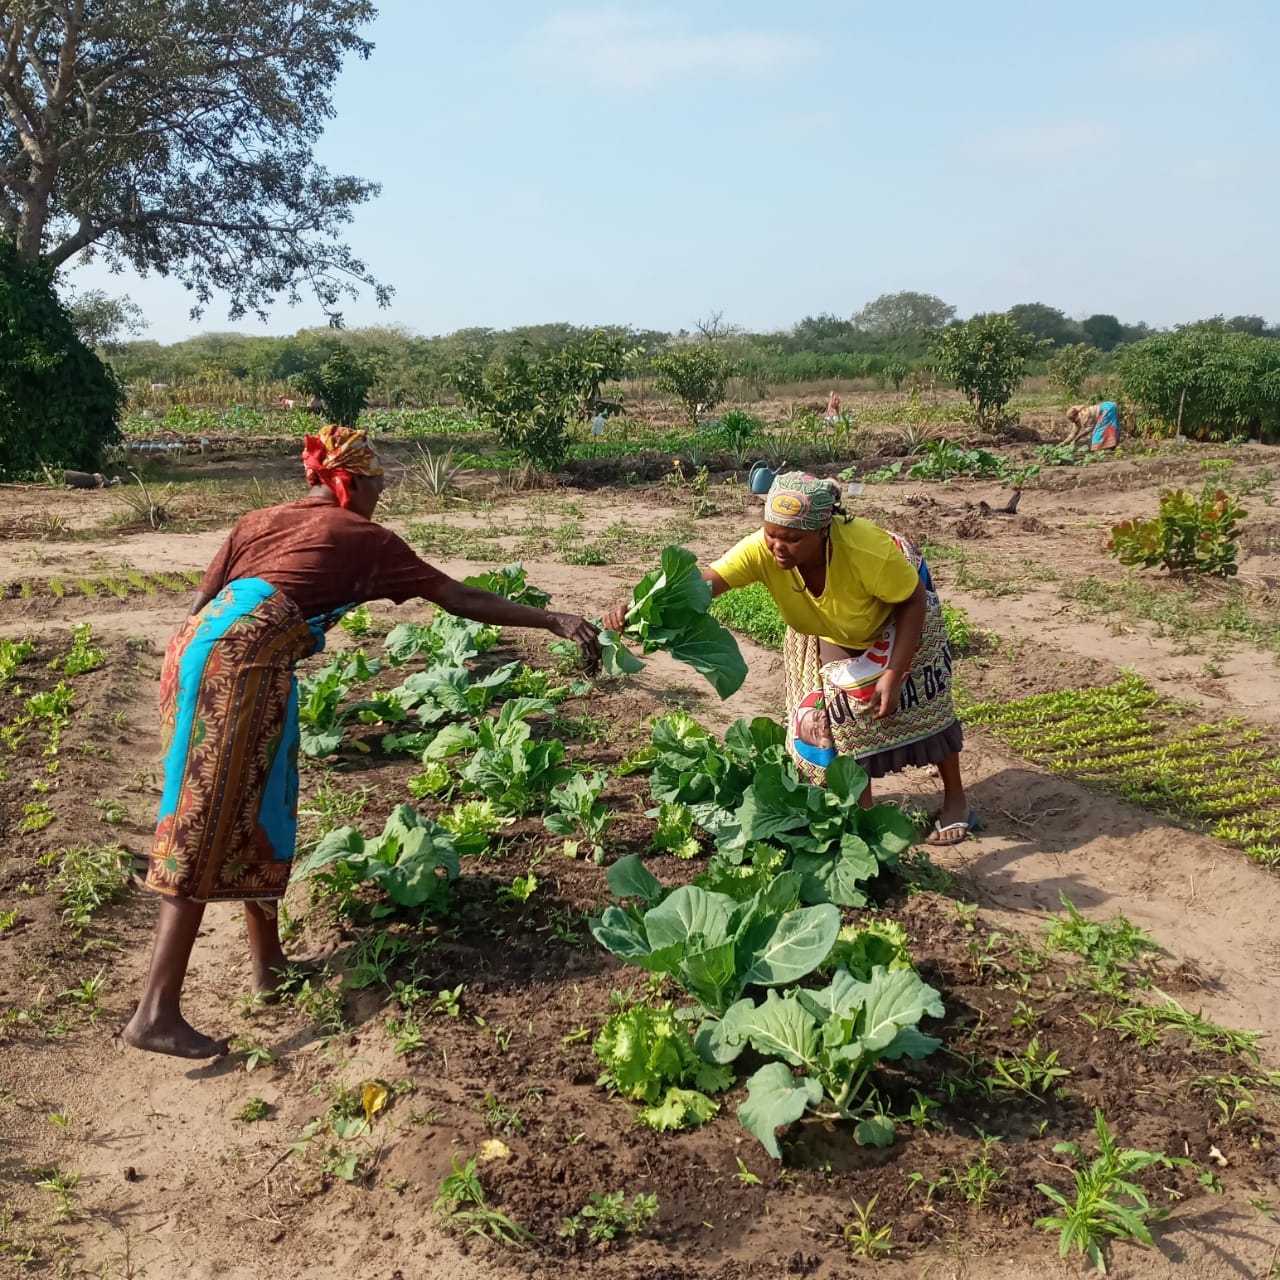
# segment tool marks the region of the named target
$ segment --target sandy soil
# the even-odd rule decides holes
[[[373,1022],[330,1040],[295,1016],[264,1024],[280,1066],[246,1074],[238,1058],[199,1068],[131,1052],[115,1037],[143,977],[154,902],[139,889],[112,912],[107,937],[120,949],[78,956],[53,934],[10,877],[0,882],[0,909],[19,905],[29,927],[0,937],[0,1008],[29,1005],[34,985],[109,970],[101,1014],[57,1039],[0,1038],[0,1193],[29,1225],[48,1220],[50,1197],[31,1191],[30,1169],[53,1165],[80,1171],[81,1222],[46,1230],[67,1244],[67,1274],[291,1280],[473,1277],[509,1268],[526,1275],[672,1276],[848,1275],[860,1270],[823,1241],[824,1217],[815,1211],[811,1246],[785,1250],[768,1235],[766,1200],[744,1200],[743,1219],[698,1243],[696,1268],[682,1260],[693,1238],[635,1243],[622,1254],[538,1260],[443,1236],[430,1225],[431,1192],[462,1146],[462,1130],[439,1126],[414,1143],[398,1119],[380,1186],[367,1192],[343,1185],[309,1189],[282,1156],[333,1080],[398,1079],[406,1074]],[[975,730],[964,753],[965,775],[988,830],[935,860],[959,874],[989,927],[1036,935],[1063,892],[1088,916],[1122,914],[1150,932],[1192,979],[1179,998],[1225,1025],[1262,1031],[1264,1063],[1279,1067],[1280,1002],[1274,1000],[1280,957],[1272,923],[1280,913],[1280,879],[1227,846],[1031,766]],[[972,677],[979,688],[1020,694],[1078,679],[1101,684],[1124,665],[1218,720],[1234,714],[1271,727],[1280,709],[1280,672],[1273,655],[1235,642],[1208,676],[1205,656],[1143,624],[1088,617],[1062,595],[1063,580],[1123,576],[1101,553],[1109,523],[1151,510],[1159,487],[1177,476],[1197,484],[1200,457],[1089,469],[1023,492],[1018,517],[985,519],[983,536],[967,540],[969,570],[1016,583],[1016,595],[955,589],[956,561],[935,565],[942,594],[1000,636],[1003,652]],[[77,761],[59,787],[74,806],[37,838],[11,836],[17,853],[105,837],[87,801],[110,794],[128,797],[129,823],[109,833],[137,855],[145,852],[160,748],[154,714],[160,648],[186,611],[182,597],[2,600],[0,636],[65,637],[70,621],[88,620],[113,654],[110,676],[92,687],[96,722],[115,742],[112,762]],[[1177,1210],[1150,1251],[1119,1247],[1114,1274],[1146,1278],[1268,1276],[1280,1252],[1280,1226],[1248,1201],[1280,1195],[1265,1182]],[[111,571],[126,564],[147,573],[204,568],[225,530],[109,534],[84,542],[14,538],[0,545],[0,580]],[[1078,1274],[1075,1263],[1059,1264],[1049,1239],[991,1218],[956,1232],[955,1243],[878,1264],[885,1277],[990,1277],[994,1280]],[[188,983],[189,1017],[199,1026],[229,1026],[247,982],[243,930],[233,910],[210,910]],[[982,498],[998,506],[1008,495],[989,483],[868,487],[867,511],[899,531],[955,546],[955,527]],[[548,555],[526,560],[532,579],[552,592],[558,607],[600,613],[648,562],[569,567]],[[635,497],[611,492],[554,496],[581,504],[584,537],[619,523],[643,532],[687,513],[684,495],[660,488]],[[723,706],[697,706],[708,724],[780,709],[778,657],[744,642],[752,673],[742,691]],[[57,511],[85,530],[119,507],[109,493],[6,492],[7,518]],[[657,659],[612,714],[619,725],[639,724],[661,698],[701,696],[690,673]],[[495,515],[450,514],[450,523],[479,530],[500,520],[517,531],[494,536],[505,553],[563,518],[528,497],[506,498]],[[476,1058],[414,1076],[423,1101],[444,1107],[474,1094],[497,1068],[477,1050]],[[754,506],[739,490],[723,497],[721,515],[694,523],[689,545],[709,556],[753,526]],[[1260,536],[1240,572],[1265,607],[1280,565],[1272,541]],[[933,778],[915,771],[883,794],[930,806],[937,796]],[[618,984],[587,950],[564,984]],[[637,1137],[618,1159],[618,1182],[644,1175],[647,1148]],[[252,1095],[270,1104],[270,1120],[254,1125],[233,1118]],[[403,1177],[427,1189],[414,1196],[387,1187]],[[1256,494],[1246,504],[1262,524],[1271,514]],[[65,1134],[45,1118],[56,1111],[74,1117]],[[417,616],[409,607],[376,610],[385,619]],[[442,566],[461,575],[479,566],[456,558]],[[1237,475],[1270,462],[1262,455],[1237,466]],[[1020,639],[1033,643],[1031,664],[1017,657]],[[513,1017],[537,1013],[517,1000]],[[754,1168],[760,1152],[741,1147]]]

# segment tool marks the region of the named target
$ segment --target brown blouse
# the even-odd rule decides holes
[[[343,606],[386,598],[398,603],[418,597],[430,598],[448,577],[419,558],[399,535],[325,497],[308,497],[299,501],[248,513],[238,521],[199,583],[199,592],[210,599],[235,578],[261,578],[292,599],[305,617],[316,617]]]

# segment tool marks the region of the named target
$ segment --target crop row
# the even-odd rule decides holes
[[[1187,706],[1160,695],[1136,674],[1128,673],[1106,687],[1041,694],[1017,701],[973,704],[964,709],[965,723],[983,726],[1026,758],[1054,772],[1069,775],[1237,845],[1268,866],[1280,863],[1280,758],[1262,732],[1235,718],[1215,724],[1186,724]]]

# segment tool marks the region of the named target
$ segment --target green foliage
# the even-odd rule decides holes
[[[1007,404],[1022,382],[1028,358],[1037,352],[1044,344],[1019,328],[1007,314],[976,316],[965,323],[945,329],[937,335],[929,354],[931,364],[940,376],[953,384],[967,397],[979,426],[987,430],[999,424]]]
[[[1232,577],[1237,573],[1238,523],[1246,513],[1234,497],[1210,483],[1206,484],[1197,498],[1181,490],[1162,490],[1158,515],[1154,520],[1129,520],[1113,526],[1107,550],[1126,565],[1162,566],[1172,573],[1192,573],[1220,577]]]
[[[679,802],[662,802],[655,813],[656,821],[652,847],[655,852],[666,853],[684,859],[696,858],[702,849],[694,833],[695,815],[689,807]]]
[[[1138,407],[1142,415],[1170,429],[1180,423],[1184,434],[1221,441],[1241,433],[1273,440],[1280,431],[1280,341],[1226,330],[1225,326],[1211,322],[1180,327],[1122,348],[1116,359],[1116,371],[1124,399]]]
[[[462,400],[493,430],[505,447],[515,450],[523,460],[546,471],[561,467],[567,450],[566,424],[594,414],[602,403],[599,392],[603,383],[620,377],[636,354],[622,335],[598,330],[571,340],[558,350],[539,354],[527,342],[498,362],[487,362],[484,354],[474,349],[457,360],[448,373]]]
[[[514,562],[497,569],[465,578],[464,583],[496,594],[520,604],[544,609],[549,605],[551,597],[547,592],[528,583],[527,574],[521,562]]]
[[[1160,950],[1150,936],[1120,914],[1108,923],[1088,921],[1061,890],[1059,897],[1065,915],[1053,918],[1046,926],[1045,948],[1049,950],[1063,951],[1080,955],[1088,965],[1103,974],[1113,973],[1140,959],[1145,952]]]
[[[27,640],[13,640],[0,638],[0,686],[4,685],[14,674],[19,666],[28,661],[38,650],[34,642]]]
[[[1069,1155],[1073,1159],[1074,1199],[1045,1183],[1037,1184],[1039,1190],[1059,1207],[1061,1213],[1037,1219],[1037,1228],[1059,1232],[1060,1257],[1065,1258],[1073,1247],[1092,1262],[1099,1273],[1107,1273],[1104,1247],[1110,1239],[1125,1239],[1149,1246],[1153,1243],[1148,1223],[1166,1218],[1167,1210],[1151,1206],[1145,1192],[1134,1180],[1135,1175],[1154,1165],[1170,1167],[1176,1162],[1162,1153],[1120,1148],[1100,1109],[1094,1111],[1099,1153],[1085,1166],[1086,1155],[1075,1142],[1056,1143],[1054,1153]]]
[[[951,441],[935,440],[924,444],[921,459],[910,467],[906,474],[913,479],[949,480],[954,477],[996,478],[1011,484],[1021,484],[1037,475],[1040,468],[1035,465],[1016,469],[1008,457],[979,448],[968,449]]]
[[[0,479],[39,474],[42,464],[53,469],[97,470],[103,449],[120,441],[118,422],[122,396],[113,373],[78,336],[70,317],[53,290],[53,268],[44,262],[21,262],[12,242],[0,237]],[[0,208],[4,208],[3,187],[0,183]]]
[[[498,643],[500,628],[464,619],[440,610],[429,624],[402,623],[396,626],[386,635],[385,648],[389,661],[395,666],[401,666],[421,655],[426,655],[432,663],[456,667],[471,658],[488,651]]]
[[[0,219],[27,263],[44,256],[52,270],[88,248],[103,266],[174,277],[191,290],[197,310],[223,292],[233,320],[251,310],[261,317],[278,298],[296,303],[305,284],[337,323],[334,303],[370,277],[337,236],[356,208],[378,189],[348,175],[332,174],[315,160],[314,146],[333,110],[333,86],[347,56],[367,57],[373,48],[358,32],[375,14],[369,0],[320,0],[300,22],[291,6],[268,0],[249,18],[229,4],[26,5],[6,23],[6,73],[0,84]]]
[[[739,719],[726,731],[723,744],[685,712],[678,710],[653,721],[651,746],[644,753],[643,764],[651,769],[650,788],[654,800],[661,806],[674,802],[689,808],[695,822],[714,836],[732,825],[734,813],[760,765],[767,763],[781,763],[785,758],[785,730],[770,718]]]
[[[298,680],[298,709],[302,751],[309,756],[322,757],[335,753],[341,744],[346,713],[339,710],[339,705],[356,682],[369,680],[380,669],[377,660],[369,662],[360,651],[354,657],[339,653],[319,671]]]
[[[826,786],[817,788],[798,779],[790,762],[760,764],[734,816],[735,832],[722,834],[721,852],[727,856],[747,856],[756,843],[775,843],[786,851],[788,869],[799,874],[802,900],[860,907],[867,904],[866,886],[885,867],[896,867],[898,856],[912,845],[915,833],[911,822],[895,806],[884,804],[865,809],[857,802],[867,783],[866,774],[851,757],[839,757],[826,769]]]
[[[753,583],[747,586],[727,592],[712,602],[708,612],[727,627],[766,647],[780,649],[785,635],[786,625],[767,586],[762,583]]]
[[[62,910],[62,922],[77,933],[82,933],[88,928],[94,914],[103,907],[119,899],[127,890],[132,868],[132,857],[118,845],[96,847],[78,846],[58,851],[52,857],[57,869],[47,885]]]
[[[461,856],[481,854],[489,850],[490,838],[499,832],[513,820],[498,814],[491,800],[482,799],[461,802],[440,817],[440,825],[452,835],[455,848]]]
[[[696,1047],[703,1056],[718,1063],[733,1062],[748,1044],[758,1053],[776,1059],[760,1069],[747,1081],[748,1097],[739,1110],[739,1119],[775,1159],[781,1156],[775,1131],[827,1100],[837,1118],[854,1119],[864,1115],[869,1102],[863,1091],[869,1075],[880,1061],[927,1057],[941,1042],[920,1032],[917,1025],[924,1016],[942,1018],[944,1011],[939,995],[909,967],[892,972],[876,966],[865,981],[840,968],[824,991],[800,989],[783,996],[772,990],[758,1007],[749,996],[732,1005],[718,1022],[708,1018],[699,1030]],[[868,1145],[888,1145],[893,1139],[894,1123],[880,1113],[863,1117],[854,1132],[857,1142]]]
[[[576,854],[580,844],[585,843],[592,849],[598,862],[602,859],[606,831],[614,816],[600,798],[609,778],[605,772],[595,771],[589,776],[576,772],[566,782],[550,791],[547,800],[552,810],[543,820],[548,831],[566,837],[566,852]]]
[[[869,978],[873,969],[880,967],[892,972],[913,967],[905,929],[896,920],[865,918],[862,924],[843,927],[821,969],[827,971],[842,967],[855,977],[865,980]]]
[[[329,833],[297,868],[299,878],[338,868],[359,880],[374,882],[396,906],[442,910],[450,900],[452,882],[461,872],[452,834],[405,804],[392,809],[380,838],[367,839],[355,827],[343,827]]]
[[[709,413],[723,401],[728,381],[736,371],[735,365],[718,344],[703,342],[674,347],[652,361],[652,368],[658,388],[675,396],[682,403],[692,428],[697,429],[699,413]]]
[[[369,391],[377,379],[377,366],[374,358],[360,355],[345,345],[339,345],[318,368],[305,370],[293,376],[293,384],[305,395],[314,396],[320,399],[330,420],[345,426],[354,427],[367,404]]]
[[[748,671],[734,638],[707,612],[711,602],[711,587],[702,577],[695,554],[681,547],[668,545],[662,553],[660,568],[648,573],[634,589],[622,636],[640,644],[646,655],[660,649],[678,661],[685,662],[707,678],[723,700],[739,689]]]
[[[591,1192],[587,1203],[577,1215],[565,1218],[560,1233],[562,1237],[574,1236],[586,1232],[588,1243],[595,1245],[607,1244],[619,1234],[636,1234],[643,1230],[657,1213],[659,1205],[657,1196],[637,1193],[628,1206],[625,1202],[624,1193],[620,1191],[608,1193]]]
[[[463,782],[492,801],[498,813],[520,817],[544,804],[550,789],[569,779],[570,771],[564,765],[564,745],[560,738],[534,742],[528,716],[551,709],[551,704],[542,699],[514,698],[504,703],[497,717],[486,717],[475,727],[457,724],[444,727],[424,751],[424,764],[466,751],[475,752],[460,776]]]
[[[518,1247],[533,1241],[533,1234],[488,1204],[482,1183],[477,1173],[478,1157],[470,1157],[464,1166],[459,1164],[459,1157],[455,1155],[452,1162],[454,1171],[442,1180],[432,1211],[447,1228],[461,1228],[463,1234],[487,1237],[507,1247]]]
[[[593,1044],[593,1051],[605,1067],[599,1083],[632,1100],[646,1104],[640,1115],[640,1122],[658,1130],[690,1126],[709,1118],[717,1109],[706,1095],[724,1091],[732,1085],[735,1076],[730,1068],[704,1062],[694,1050],[688,1023],[677,1018],[671,1004],[656,1007],[636,1005],[611,1015]],[[679,1123],[672,1126],[673,1113],[678,1113]],[[699,1106],[696,1097],[711,1106]]]
[[[642,914],[611,905],[589,927],[600,944],[624,961],[670,977],[699,1003],[705,1014],[723,1015],[748,985],[775,986],[796,982],[823,962],[839,931],[839,911],[831,904],[799,908],[799,875],[784,873],[745,903],[686,884],[664,895],[660,886],[634,856],[614,864],[609,871],[610,888],[619,895],[659,901]]]
[[[1079,396],[1081,387],[1099,358],[1099,350],[1085,343],[1075,343],[1060,347],[1048,359],[1047,370],[1050,383],[1061,392],[1064,404],[1069,404]]]

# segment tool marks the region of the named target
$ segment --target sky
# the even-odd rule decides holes
[[[681,329],[714,311],[749,330],[782,330],[807,314],[850,315],[878,294],[909,288],[940,295],[963,315],[1039,300],[1077,317],[1100,311],[1161,326],[1220,313],[1280,317],[1280,259],[1274,240],[1280,197],[1280,5],[1271,0],[1079,0],[1067,6],[1008,0],[924,0],[888,6],[881,0],[697,0],[691,4],[566,4],[529,0],[381,0],[371,59],[345,67],[319,157],[328,167],[382,183],[382,194],[357,210],[348,243],[396,294],[385,310],[369,294],[342,309],[347,326],[394,323],[423,334],[556,321]],[[148,315],[147,337],[168,343],[207,329],[278,334],[325,322],[318,305],[277,306],[268,323],[228,322],[225,303],[192,320],[190,295],[176,282],[113,275],[95,263],[68,271],[71,286],[128,293]]]

